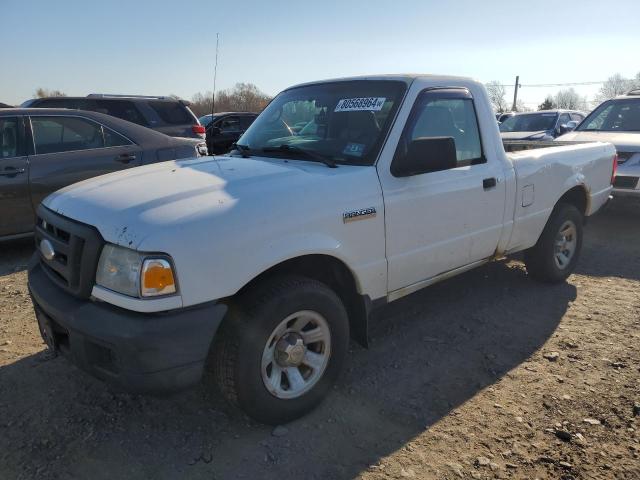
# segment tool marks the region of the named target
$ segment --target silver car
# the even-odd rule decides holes
[[[627,94],[604,102],[595,109],[574,131],[557,138],[561,141],[594,141],[609,142],[615,145],[618,152],[618,168],[613,193],[613,197],[635,197],[640,199],[640,88],[631,91]]]

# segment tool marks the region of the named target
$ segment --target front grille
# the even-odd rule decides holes
[[[614,188],[629,189],[635,189],[638,183],[639,177],[625,176],[616,176],[614,183]]]
[[[37,211],[35,234],[36,247],[40,253],[40,261],[43,269],[54,283],[70,293],[81,298],[88,298],[94,283],[97,263],[103,242],[101,237],[95,228],[75,221],[55,213],[40,204]],[[45,240],[53,247],[54,255],[50,260],[44,257],[42,245]]]

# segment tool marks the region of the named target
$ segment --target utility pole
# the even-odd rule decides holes
[[[512,111],[516,112],[517,110],[517,97],[519,85],[519,76],[516,76],[514,93],[514,97],[513,102]]]
[[[213,117],[215,110],[215,99],[216,85],[217,71],[218,61],[219,39],[219,33],[216,33],[216,51],[215,55],[214,74],[213,84],[212,101],[212,108],[211,112],[212,116]]]

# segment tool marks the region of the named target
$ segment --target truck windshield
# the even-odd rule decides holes
[[[558,115],[557,113],[532,113],[530,114],[523,114],[515,115],[505,120],[499,127],[501,132],[531,132],[552,130],[554,128]]]
[[[276,156],[304,160],[324,159],[333,164],[373,165],[407,88],[405,82],[395,81],[354,80],[310,85],[289,89],[278,95],[266,108],[244,134],[237,143],[238,149],[243,155],[258,156]]]
[[[605,102],[595,109],[579,126],[576,130],[581,131],[601,131],[640,132],[640,98],[638,99],[631,99],[613,100]]]

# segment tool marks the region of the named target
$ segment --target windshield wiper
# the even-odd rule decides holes
[[[242,145],[237,143],[233,143],[231,146],[232,151],[237,151],[241,154],[242,158],[249,158],[250,156],[248,152],[252,151],[250,147],[246,145]]]
[[[265,147],[261,150],[266,153],[270,152],[289,153],[299,153],[304,155],[309,158],[322,163],[326,165],[331,168],[337,168],[337,165],[334,160],[327,156],[322,155],[315,152],[286,144],[283,144],[277,147]]]

